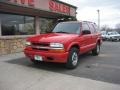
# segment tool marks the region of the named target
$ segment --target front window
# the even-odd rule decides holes
[[[0,13],[0,18],[1,26],[0,24],[1,30],[2,37],[3,36],[18,35],[30,35],[35,34],[34,21],[34,17],[28,16],[18,15],[8,14],[4,14]]]
[[[80,23],[60,23],[54,28],[53,32],[56,33],[63,33],[76,34],[80,34]]]
[[[118,34],[118,32],[109,32],[108,35],[114,35]]]

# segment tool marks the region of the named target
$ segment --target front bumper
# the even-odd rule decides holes
[[[30,50],[25,49],[24,52],[24,53],[26,56],[27,57],[31,59],[32,60],[34,60],[35,55],[42,56],[43,60],[43,61],[47,62],[51,62],[62,63],[66,63],[68,58],[68,52],[60,53],[53,53],[44,51],[40,51]]]
[[[120,39],[120,37],[111,37],[110,40],[114,40],[119,41]]]

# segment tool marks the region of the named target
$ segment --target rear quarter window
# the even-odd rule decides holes
[[[89,25],[91,33],[96,33],[96,30],[93,24],[89,23],[88,25]]]
[[[98,26],[96,24],[92,24],[93,28],[94,28],[95,32],[101,32],[98,30]]]
[[[90,30],[90,29],[87,23],[82,23],[82,31],[86,30]]]

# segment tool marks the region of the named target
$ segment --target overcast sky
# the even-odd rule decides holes
[[[98,17],[97,12],[98,8],[100,10],[101,18],[101,26],[104,25],[108,25],[110,27],[116,27],[114,26],[118,23],[120,23],[120,0],[61,0],[61,1],[74,5],[78,7],[77,11],[78,15],[77,13],[77,19],[79,20],[92,21],[97,23],[97,15]]]

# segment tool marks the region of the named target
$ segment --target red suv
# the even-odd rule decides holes
[[[62,22],[56,25],[56,26],[51,33],[43,34],[38,35],[27,39],[26,43],[26,47],[24,51],[25,55],[30,58],[31,61],[35,63],[37,63],[41,61],[50,62],[65,63],[66,67],[69,68],[74,68],[78,65],[79,55],[79,54],[83,54],[92,51],[93,56],[94,55],[98,55],[100,51],[101,42],[102,42],[101,38],[101,34],[99,32],[95,23],[86,21],[79,22],[77,21],[72,21],[68,22]]]

